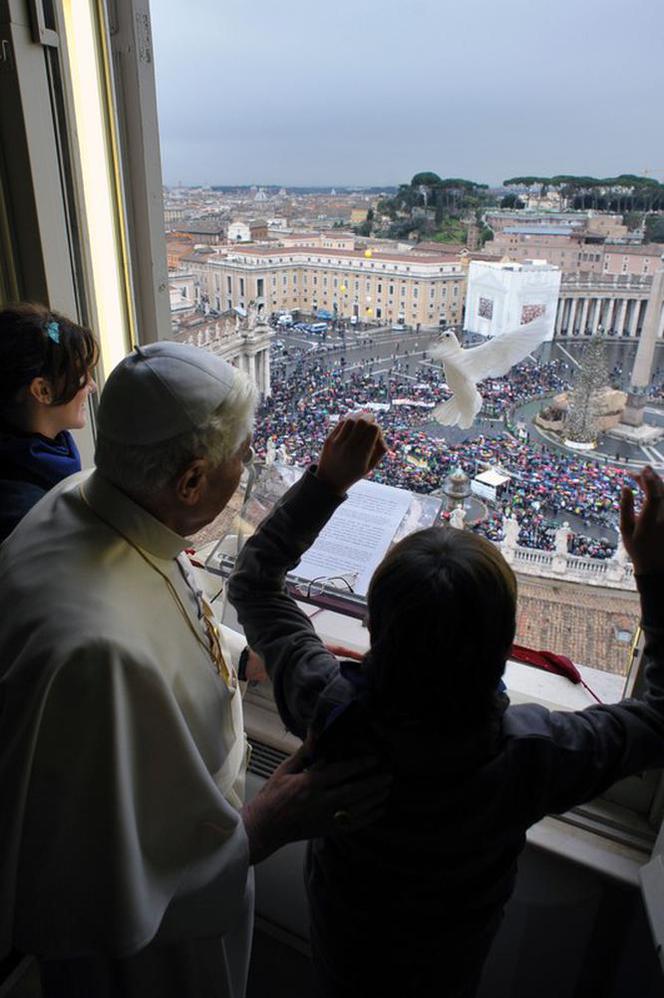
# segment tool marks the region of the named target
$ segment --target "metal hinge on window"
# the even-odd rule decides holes
[[[47,21],[44,7],[43,0],[28,0],[33,41],[38,44],[48,47],[59,47],[59,37],[57,32],[52,28],[47,26]]]
[[[7,73],[12,72],[14,68],[14,62],[11,43],[9,39],[5,38],[0,40],[0,72]]]

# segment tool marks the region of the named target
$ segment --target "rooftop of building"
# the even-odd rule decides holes
[[[560,269],[557,265],[551,264],[545,260],[529,260],[517,261],[501,258],[499,259],[475,256],[473,262],[484,264],[495,269],[511,271],[554,271],[558,272]]]
[[[443,254],[414,256],[410,253],[391,253],[384,251],[372,251],[370,257],[365,256],[366,250],[333,249],[323,248],[319,246],[303,245],[271,248],[263,245],[250,245],[233,246],[233,255],[240,254],[248,256],[263,256],[269,258],[296,254],[301,256],[306,254],[321,257],[342,257],[361,260],[387,262],[403,262],[411,264],[449,264],[453,261],[451,257]]]
[[[180,258],[180,263],[196,263],[207,262],[208,258],[219,256],[213,248],[201,248],[195,247],[192,252],[188,253]]]
[[[220,234],[224,232],[228,222],[218,219],[201,219],[187,222],[179,226],[177,231],[185,233]]]
[[[638,593],[608,589],[569,582],[518,576],[519,591],[516,642],[532,648],[541,648],[568,656],[577,664],[589,666],[621,675],[626,674],[629,661],[630,642],[625,635],[634,635],[638,626],[640,614]]]
[[[414,244],[411,252],[415,254],[422,252],[457,256],[466,251],[466,246],[462,243],[442,243],[434,241],[424,241]]]
[[[503,231],[508,234],[546,235],[547,236],[563,236],[578,235],[578,230],[569,225],[521,225],[506,227]]]
[[[297,239],[316,239],[321,237],[321,233],[310,231],[301,231],[293,230],[295,231],[285,232],[281,235],[282,240]]]

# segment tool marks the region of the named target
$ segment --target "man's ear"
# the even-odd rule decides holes
[[[191,462],[184,471],[180,473],[175,484],[175,490],[178,498],[185,506],[196,506],[202,495],[206,484],[208,469],[208,462],[206,458],[198,458]]]
[[[51,386],[45,378],[41,377],[37,377],[32,379],[28,387],[28,395],[35,401],[41,404],[47,405],[51,403],[53,396]]]

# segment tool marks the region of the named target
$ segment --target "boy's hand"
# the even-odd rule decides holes
[[[366,476],[377,464],[387,451],[382,432],[371,415],[362,412],[361,414],[340,420],[328,436],[323,446],[316,473],[317,477],[338,494],[343,494],[354,484]]]
[[[641,474],[636,477],[645,494],[644,502],[637,517],[634,513],[634,495],[631,489],[626,487],[622,490],[620,514],[620,529],[624,545],[633,562],[635,574],[664,573],[664,481],[647,465]]]

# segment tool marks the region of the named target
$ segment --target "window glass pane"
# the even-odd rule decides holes
[[[17,300],[20,296],[20,292],[15,262],[15,249],[5,194],[2,174],[0,174],[0,308],[9,302]]]
[[[131,347],[131,311],[128,298],[129,281],[122,229],[123,212],[118,185],[113,109],[109,105],[105,40],[105,26],[100,21],[100,9],[90,0],[62,0],[63,38],[72,115],[70,139],[80,174],[82,210],[86,235],[85,246],[92,287],[91,315],[101,346],[101,363],[105,377]]]
[[[620,490],[646,462],[664,469],[664,375],[661,258],[664,175],[628,182],[607,174],[608,150],[597,149],[596,180],[555,174],[561,142],[553,142],[551,124],[532,138],[553,170],[550,177],[516,177],[497,138],[491,164],[478,144],[454,177],[432,172],[409,173],[412,163],[448,163],[431,130],[411,135],[407,157],[367,105],[365,68],[351,66],[344,81],[317,57],[317,18],[300,18],[291,5],[263,12],[263,30],[273,39],[246,75],[239,47],[231,45],[227,73],[241,81],[241,102],[200,103],[200,87],[215,87],[215,62],[204,57],[208,47],[253,37],[252,14],[234,3],[222,26],[211,16],[205,38],[168,3],[155,5],[153,15],[169,248],[185,242],[172,271],[192,272],[201,292],[176,319],[174,336],[205,344],[200,317],[208,317],[210,328],[231,329],[267,280],[273,295],[261,304],[259,323],[265,335],[264,358],[253,369],[264,396],[254,445],[261,460],[271,444],[285,447],[291,461],[303,467],[315,458],[334,420],[355,408],[372,405],[388,437],[391,451],[372,479],[420,495],[439,495],[442,523],[449,523],[456,505],[464,510],[464,524],[498,544],[520,580],[517,643],[535,649],[544,648],[606,675],[598,680],[607,699],[620,697],[637,633],[639,608],[630,564],[616,542]],[[431,355],[443,329],[449,329],[469,351],[530,327],[546,326],[546,342],[536,339],[506,374],[480,381],[481,407],[469,427],[447,424],[441,407],[452,394],[446,369]],[[369,89],[398,110],[402,100],[431,118],[458,82],[434,61],[424,60],[412,81],[376,70]],[[299,70],[331,110],[317,111],[318,142],[303,141],[302,123],[309,110],[310,93],[292,89],[277,39],[298,39]],[[372,17],[371,35],[386,64],[398,51],[399,32],[390,16]],[[212,273],[234,274],[222,315],[210,315]],[[442,10],[430,12],[422,42],[447,28]],[[346,3],[328,31],[342,43]],[[496,124],[479,109],[478,134]],[[385,296],[373,270],[390,271]],[[372,2],[354,17],[385,10]],[[564,108],[564,99],[553,88],[552,105]],[[229,357],[243,350],[228,339]],[[181,66],[196,66],[196,73],[181,74]],[[352,105],[358,114],[338,112]]]

